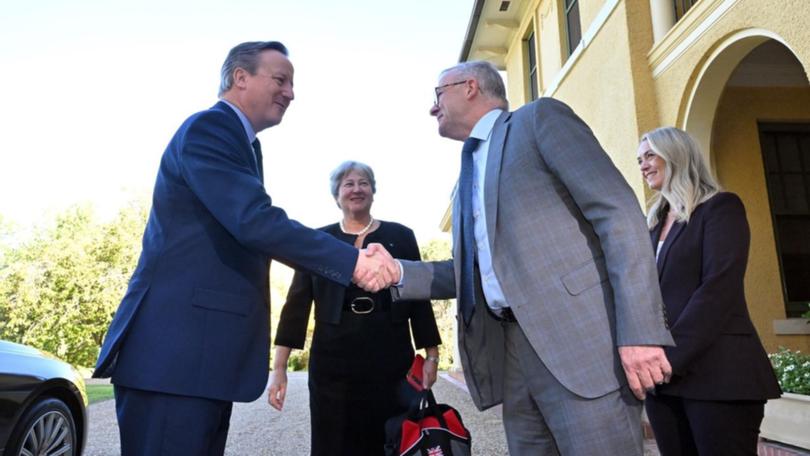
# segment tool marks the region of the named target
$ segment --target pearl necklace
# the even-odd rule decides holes
[[[372,226],[375,220],[371,216],[368,224],[358,232],[350,232],[345,229],[344,222],[342,219],[339,221],[339,225],[341,230],[344,234],[355,235],[359,236],[365,234]]]

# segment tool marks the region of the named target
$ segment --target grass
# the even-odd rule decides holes
[[[88,385],[86,386],[89,402],[90,404],[114,398],[113,385],[102,385]]]

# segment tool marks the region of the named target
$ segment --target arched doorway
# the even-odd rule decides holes
[[[751,247],[746,280],[746,291],[752,316],[765,342],[772,349],[789,341],[781,339],[777,322],[801,315],[810,299],[810,91],[805,64],[800,62],[788,44],[774,34],[764,30],[748,29],[731,35],[714,47],[697,73],[682,112],[681,126],[695,136],[709,157],[713,170],[725,188],[738,194],[745,204],[751,232]],[[807,346],[807,337],[789,342]]]

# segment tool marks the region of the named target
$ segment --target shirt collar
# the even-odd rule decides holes
[[[469,136],[485,141],[489,139],[495,123],[503,111],[503,110],[497,108],[490,111],[480,118],[473,128]]]
[[[233,104],[224,99],[219,99],[235,111],[243,126],[247,135],[249,143],[253,143],[256,138],[256,134],[253,129],[248,119],[242,111]]]

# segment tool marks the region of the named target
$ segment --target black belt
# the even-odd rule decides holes
[[[515,323],[517,322],[517,320],[511,308],[512,307],[503,307],[505,308],[501,308],[500,320],[504,322]]]
[[[349,301],[344,302],[343,311],[351,312],[358,315],[369,314],[373,312],[389,311],[391,306],[390,302],[386,300],[381,302],[370,296],[359,296],[361,297],[356,297]]]

